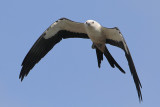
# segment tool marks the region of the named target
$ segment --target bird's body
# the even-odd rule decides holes
[[[102,26],[97,22],[93,20],[88,20],[84,23],[75,22],[65,18],[61,18],[55,22],[46,30],[43,33],[35,43],[30,50],[24,59],[22,63],[22,67],[21,72],[19,77],[22,81],[25,75],[26,76],[27,76],[29,72],[35,65],[37,63],[58,43],[63,39],[72,38],[79,38],[90,39],[93,43],[92,48],[96,50],[98,65],[99,68],[103,59],[103,54],[107,59],[109,63],[114,69],[115,65],[121,72],[125,73],[125,72],[119,65],[112,56],[106,46],[106,44],[110,44],[114,46],[116,46],[124,50],[126,57],[127,58],[129,67],[135,83],[138,94],[139,99],[142,100],[141,89],[140,91],[141,85],[141,84],[137,74],[136,71],[133,61],[126,43],[121,33],[117,27],[113,28],[106,28]]]
[[[93,20],[87,20],[85,24],[85,28],[88,35],[88,36],[96,47],[103,52],[104,52],[105,46],[105,38],[106,40],[105,36],[102,31],[102,26],[97,22]]]
[[[94,43],[104,43],[105,45],[105,40],[104,42],[105,38],[104,40],[105,36],[103,35],[102,34],[102,26],[97,22],[93,20],[87,20],[85,24],[84,25],[86,31],[89,37],[92,41]]]

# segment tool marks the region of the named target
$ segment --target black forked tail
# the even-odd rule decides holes
[[[110,64],[114,69],[115,65],[122,73],[126,73],[125,72],[115,60],[112,56],[106,46],[105,49],[104,54]]]

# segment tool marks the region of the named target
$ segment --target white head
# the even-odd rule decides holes
[[[86,28],[87,29],[100,30],[101,29],[101,25],[97,22],[93,20],[88,20],[84,23]]]

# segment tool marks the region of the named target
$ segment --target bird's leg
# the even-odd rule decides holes
[[[96,43],[95,46],[97,48],[102,52],[104,53],[105,48],[105,44],[102,44]]]
[[[96,46],[93,42],[92,47],[92,49],[96,49]]]
[[[105,44],[101,44],[93,43],[92,45],[92,49],[98,49],[102,51],[100,52],[104,52],[105,48]]]

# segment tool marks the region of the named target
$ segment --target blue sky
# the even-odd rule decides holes
[[[60,0],[46,0],[42,1],[34,0],[36,1],[30,0],[25,1],[19,0],[0,0],[0,29],[1,33],[0,46],[0,91],[0,107],[69,107],[144,107],[158,107],[160,104],[159,100],[160,94],[159,76],[160,74],[159,67],[160,53],[159,49],[160,29],[160,12],[159,14],[160,6],[160,0],[114,0],[110,1],[104,0],[97,0],[91,1],[81,0],[77,1],[73,0],[68,0],[64,1]],[[141,104],[139,102],[135,86],[127,64],[124,53],[121,49],[108,45],[110,51],[118,62],[127,73],[124,75],[116,68],[112,69],[106,59],[104,59],[100,69],[98,67],[95,50],[91,49],[92,42],[90,40],[76,39],[72,39],[64,40],[56,46],[34,67],[26,78],[21,83],[18,77],[20,72],[23,59],[33,44],[48,26],[61,17],[65,17],[74,21],[83,22],[89,19],[93,19],[97,21],[102,25],[108,27],[119,27],[127,43],[134,61],[139,77],[143,87],[142,89],[143,101]]]

